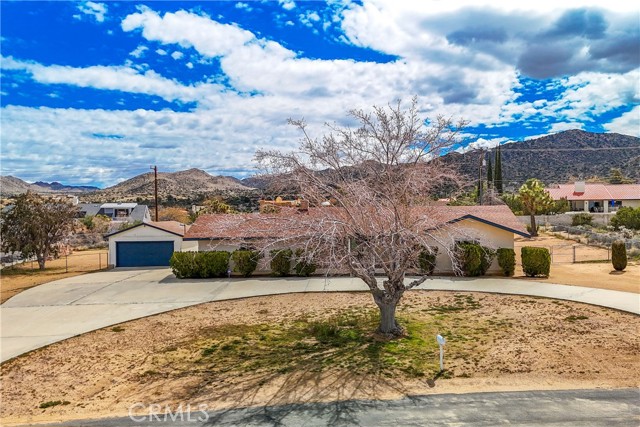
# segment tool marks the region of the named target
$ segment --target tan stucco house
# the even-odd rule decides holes
[[[572,212],[582,212],[605,213],[614,212],[621,207],[640,207],[640,184],[615,184],[587,183],[583,181],[579,181],[572,184],[562,184],[547,188],[547,190],[553,199],[557,201],[565,197],[570,204]]]

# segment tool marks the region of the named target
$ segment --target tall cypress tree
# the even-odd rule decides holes
[[[490,155],[488,159],[487,170],[487,188],[489,189],[493,187],[494,185],[493,179],[494,181],[494,179],[492,167],[491,157]]]
[[[498,194],[503,194],[503,180],[502,176],[501,155],[501,149],[499,145],[498,146],[495,155],[495,164],[494,181],[496,190]]]

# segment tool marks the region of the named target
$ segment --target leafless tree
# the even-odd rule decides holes
[[[460,182],[458,174],[444,166],[439,158],[442,150],[452,146],[463,123],[440,117],[428,124],[419,117],[416,98],[406,110],[400,102],[386,107],[373,107],[373,111],[353,110],[348,114],[359,123],[357,129],[326,124],[330,131],[320,139],[310,136],[305,120],[290,120],[302,133],[299,149],[295,152],[257,151],[256,158],[272,181],[297,190],[311,208],[305,211],[284,209],[278,214],[246,216],[243,224],[237,226],[252,229],[251,237],[262,237],[251,244],[274,248],[292,245],[304,249],[304,256],[328,271],[347,271],[367,284],[380,311],[379,332],[388,336],[398,336],[404,332],[395,317],[396,307],[405,291],[425,282],[427,276],[418,276],[413,280],[405,282],[405,273],[416,266],[420,250],[430,250],[435,241],[445,248],[451,248],[451,232],[446,230],[436,208],[432,206],[432,198],[442,185]],[[376,277],[376,273],[385,277],[380,284]]]

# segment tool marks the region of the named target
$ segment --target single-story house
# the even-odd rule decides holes
[[[576,212],[599,212],[603,213],[614,212],[621,207],[640,207],[640,184],[615,184],[587,183],[583,181],[579,181],[572,184],[563,184],[550,187],[546,189],[554,200],[558,201],[564,198],[569,202],[571,211]]]
[[[310,227],[321,227],[324,221],[341,214],[338,207],[308,208],[302,212],[296,209],[283,210],[280,214],[239,214],[231,215],[219,214],[201,215],[183,236],[182,251],[236,250],[240,245],[259,239],[298,238],[303,241]],[[430,235],[430,245],[439,247],[436,265],[436,273],[449,273],[453,271],[452,262],[444,246],[451,247],[456,241],[475,240],[493,248],[514,248],[514,236],[529,237],[524,227],[506,205],[500,206],[430,206],[421,208],[419,213],[424,219],[421,223]],[[268,260],[263,258],[257,271],[265,272],[268,265]],[[496,259],[490,268],[489,273],[500,272]],[[375,214],[367,215],[363,214],[363,221],[375,221]],[[296,219],[295,215],[306,215]]]
[[[148,206],[135,203],[105,203],[101,204],[79,203],[79,217],[102,215],[109,217],[112,221],[131,222],[148,222],[152,220]]]
[[[109,264],[115,267],[133,267],[168,266],[172,254],[182,250],[183,237],[188,229],[187,225],[174,221],[161,221],[157,222],[144,222],[108,235],[109,245]]]

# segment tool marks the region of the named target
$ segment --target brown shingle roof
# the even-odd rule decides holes
[[[295,209],[284,209],[278,214],[219,214],[201,215],[184,236],[185,240],[220,239],[249,239],[303,236],[312,225],[316,226],[326,220],[327,226],[344,216],[345,212],[338,208],[311,208],[306,212],[300,212]],[[525,228],[506,205],[499,206],[432,206],[416,208],[417,212],[416,217],[420,217],[425,229],[438,227],[448,223],[454,223],[467,218],[475,219],[488,224],[528,237]],[[374,221],[375,212],[370,215],[360,212],[363,216],[359,219]]]

